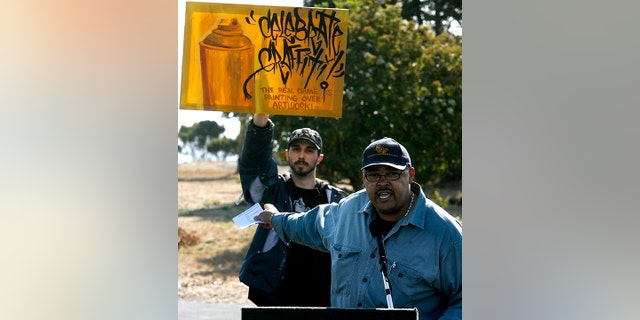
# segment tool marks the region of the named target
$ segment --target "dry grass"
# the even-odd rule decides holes
[[[178,251],[178,262],[179,298],[214,303],[250,303],[246,297],[248,288],[238,281],[238,275],[242,260],[256,227],[240,229],[233,224],[232,219],[235,215],[248,207],[244,204],[235,204],[241,193],[239,178],[232,163],[215,162],[217,163],[198,163],[180,164],[178,171],[178,227],[182,230],[180,239],[184,240]]]

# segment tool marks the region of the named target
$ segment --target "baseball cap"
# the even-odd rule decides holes
[[[363,153],[362,165],[361,170],[374,165],[383,165],[392,167],[400,170],[406,168],[407,166],[411,166],[411,160],[408,152],[405,147],[392,138],[386,137],[373,142],[367,146]]]
[[[322,139],[319,133],[313,129],[307,128],[301,128],[293,131],[290,136],[287,148],[289,148],[292,143],[296,140],[300,140],[301,139],[309,141],[319,150],[322,150]]]

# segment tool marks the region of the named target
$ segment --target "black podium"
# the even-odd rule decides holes
[[[418,320],[418,310],[414,308],[410,309],[405,308],[401,309],[349,309],[335,308],[313,307],[246,307],[241,309],[242,320]]]

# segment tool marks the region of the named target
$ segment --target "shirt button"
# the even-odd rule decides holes
[[[366,277],[362,279],[362,282],[366,283],[368,280]]]
[[[404,277],[403,276],[403,273],[399,273],[398,276],[400,278]]]
[[[373,252],[370,256],[371,259],[372,257],[372,259],[376,257],[376,256]]]
[[[338,254],[338,258],[341,258],[342,256],[342,254]]]
[[[360,301],[357,305],[358,307],[362,307],[362,303]]]

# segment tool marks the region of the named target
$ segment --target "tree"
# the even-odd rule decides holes
[[[195,143],[198,148],[204,149],[208,143],[210,139],[215,138],[221,135],[226,129],[222,126],[221,126],[214,121],[207,120],[196,123],[193,127],[193,133],[195,137]]]
[[[278,125],[274,129],[280,146],[285,146],[290,131],[296,128],[310,126],[319,131],[323,138],[325,159],[318,169],[318,175],[333,182],[348,179],[355,191],[361,188],[360,168],[362,151],[370,142],[386,136],[394,138],[408,148],[420,183],[433,185],[449,177],[461,177],[462,73],[462,51],[461,38],[445,33],[437,35],[426,25],[402,19],[400,6],[380,6],[375,0],[361,0],[342,4],[350,10],[346,73],[343,103],[343,117],[338,119],[283,116],[271,116]],[[277,153],[284,160],[283,147]]]
[[[242,151],[243,144],[242,143],[244,140],[248,123],[251,118],[251,115],[243,113],[224,112],[222,117],[229,118],[235,117],[240,121],[240,126],[239,133],[236,139],[235,150],[235,154],[240,155]]]
[[[191,155],[192,159],[196,159],[195,147],[193,145],[195,137],[192,133],[192,127],[182,125],[179,130],[178,135],[179,141],[183,144],[178,146],[178,152],[180,153],[187,154]]]
[[[207,155],[207,145],[211,139],[219,137],[225,131],[224,127],[217,124],[216,122],[207,120],[196,123],[192,127],[181,126],[178,133],[178,137],[183,146],[179,150],[185,153],[189,152],[193,159],[204,159]]]
[[[209,141],[206,148],[208,152],[217,156],[218,154],[222,155],[220,157],[224,162],[228,156],[232,154],[236,154],[236,150],[237,140],[224,137],[216,138]]]
[[[449,29],[451,22],[455,21],[462,25],[462,0],[430,0],[426,1],[416,0],[388,0],[388,4],[394,4],[398,2],[402,4],[402,18],[409,20],[413,19],[420,24],[425,23],[432,23],[433,25],[434,32],[438,35]]]
[[[448,30],[453,20],[462,25],[462,0],[385,0],[379,2],[378,5],[391,5],[402,4],[402,9],[401,16],[407,20],[415,20],[418,24],[429,23],[433,25],[433,31],[438,35]],[[304,6],[315,6],[331,8],[335,8],[340,5],[331,0],[304,0]]]

